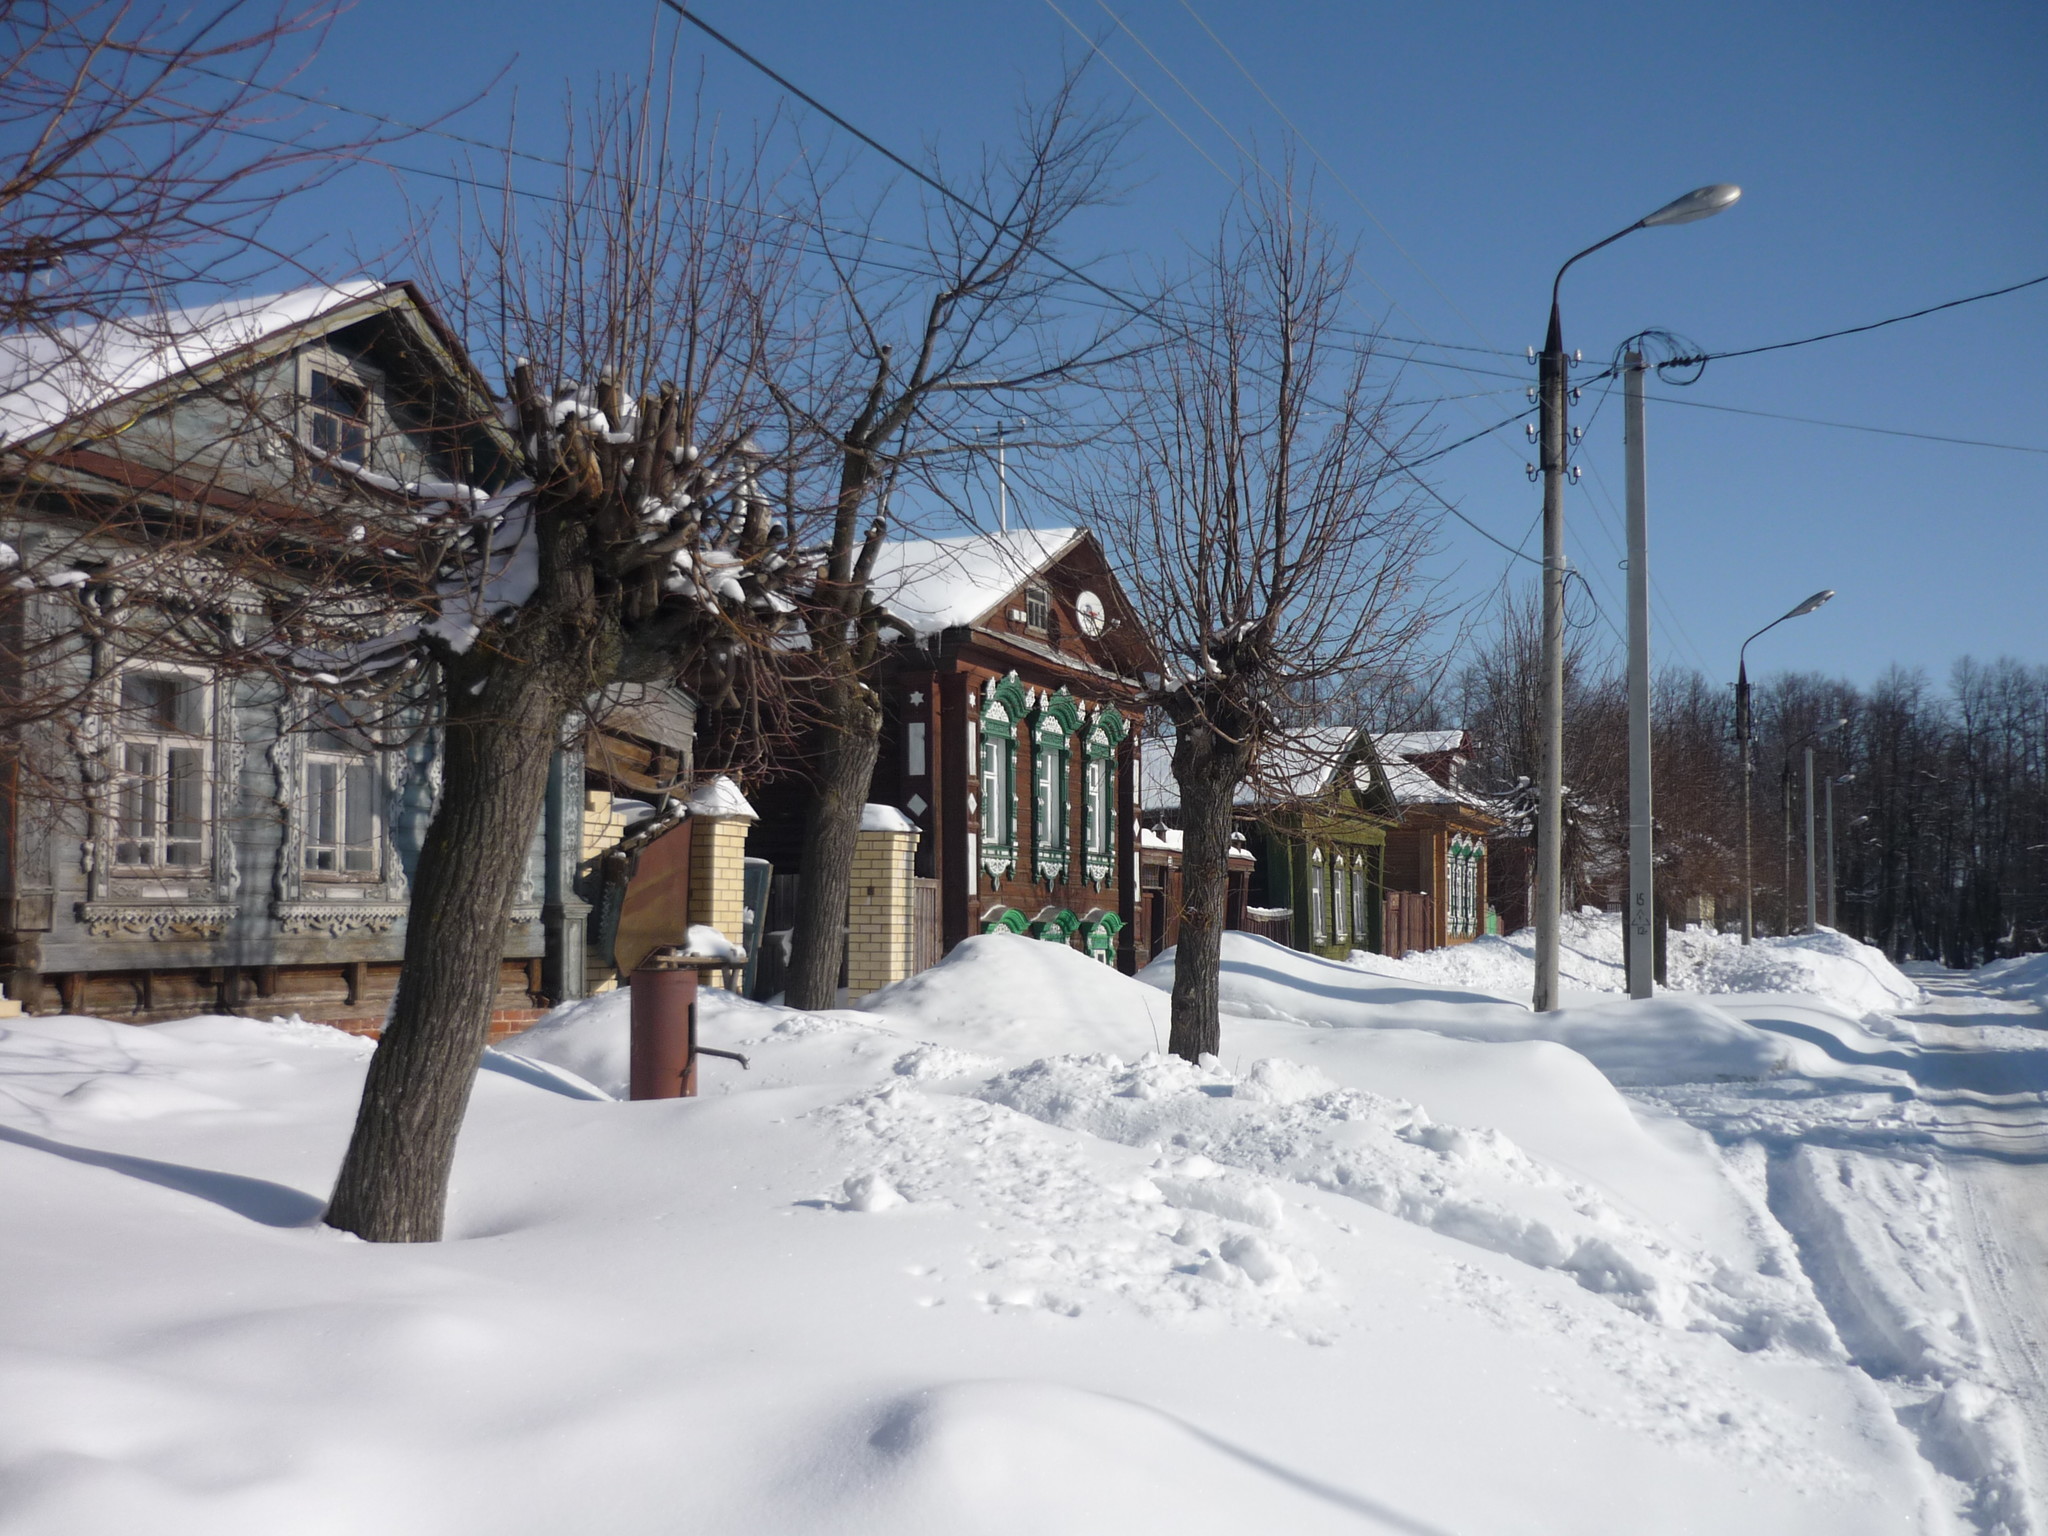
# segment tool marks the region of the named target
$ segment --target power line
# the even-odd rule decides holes
[[[1872,322],[1794,340],[1714,353],[1704,353],[1671,358],[1659,367],[1703,365],[1707,362],[1748,356],[1799,347],[1883,328],[1946,310],[2013,293],[2048,282],[2048,273],[2007,286],[1932,305],[1907,313]]]
[[[1843,422],[1720,404],[1658,394],[1647,397],[1661,402],[1714,411],[1890,436],[1964,446],[1972,446],[2048,456],[2048,447],[2014,444]]]

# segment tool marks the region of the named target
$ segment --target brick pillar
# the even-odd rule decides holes
[[[757,815],[730,780],[722,776],[698,787],[691,795],[688,808],[691,821],[689,923],[710,925],[735,944],[745,943],[744,855],[748,831]]]
[[[915,923],[913,884],[919,829],[893,807],[868,806],[856,840],[849,909],[848,960],[848,997],[855,999],[912,974]]]

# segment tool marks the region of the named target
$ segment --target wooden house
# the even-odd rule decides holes
[[[1355,726],[1311,727],[1291,733],[1271,746],[1255,780],[1239,787],[1235,806],[1231,882],[1230,927],[1263,935],[1305,951],[1341,959],[1354,949],[1378,949],[1382,938],[1387,838],[1399,815],[1368,734]],[[1179,819],[1179,794],[1162,747],[1147,753],[1143,822],[1169,830]],[[1169,943],[1174,925],[1161,923],[1161,937]]]
[[[1091,533],[1064,527],[893,541],[882,550],[872,587],[889,620],[889,642],[879,674],[885,721],[870,801],[900,810],[914,828],[912,940],[899,948],[911,969],[931,962],[969,935],[1003,930],[1080,948],[1103,961],[1132,970],[1137,891],[1135,766],[1143,675],[1158,668],[1130,606]],[[801,879],[800,850],[807,791],[794,779],[762,785],[752,796],[760,812],[747,852],[774,866],[773,890],[787,892]],[[777,893],[767,922],[771,935],[793,901]],[[890,975],[849,958],[849,975]],[[875,931],[851,913],[856,939]],[[856,910],[867,897],[866,886],[853,892]]]
[[[203,512],[259,529],[288,528],[324,497],[384,495],[388,515],[366,523],[403,528],[410,486],[439,481],[489,488],[510,475],[510,453],[486,386],[422,296],[407,284],[359,283],[0,345],[0,432],[14,452],[0,505],[0,536],[25,567],[45,568],[55,550],[78,579],[9,590],[5,665],[37,675],[0,678],[9,694],[62,683],[76,704],[24,745],[0,803],[0,954],[9,998],[34,1013],[77,1012],[142,1022],[213,1011],[295,1015],[371,1032],[381,1026],[403,954],[410,872],[437,793],[435,739],[400,708],[375,720],[252,672],[227,673],[152,655],[150,627],[169,618],[149,592],[113,595],[92,576],[131,558],[151,530]],[[584,904],[574,893],[586,803],[580,753],[559,756],[504,940],[494,1025],[502,1033],[582,990]],[[202,619],[229,635],[261,622],[277,590],[229,575],[213,584]],[[123,623],[88,632],[82,603],[126,601]]]
[[[1461,729],[1383,734],[1375,739],[1376,752],[1401,819],[1388,834],[1386,850],[1387,919],[1382,949],[1391,955],[1464,943],[1498,927],[1489,905],[1489,838],[1503,827],[1503,817],[1492,798],[1467,789],[1462,780],[1473,755],[1468,734]]]

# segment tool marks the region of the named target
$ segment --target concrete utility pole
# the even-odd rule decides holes
[[[1563,684],[1565,556],[1563,518],[1563,490],[1566,474],[1568,362],[1562,343],[1559,293],[1563,276],[1576,261],[1640,229],[1693,222],[1723,210],[1739,199],[1740,189],[1727,183],[1698,188],[1569,258],[1556,272],[1545,344],[1539,362],[1539,433],[1543,490],[1543,615],[1540,698],[1544,716],[1537,810],[1537,859],[1534,920],[1536,943],[1533,1007],[1546,1012],[1559,1006],[1559,949],[1562,893],[1564,688]]]
[[[1835,848],[1834,791],[1837,785],[1853,782],[1855,774],[1849,773],[1838,776],[1830,775],[1826,782],[1826,849],[1827,871],[1826,922],[1830,929],[1838,929],[1836,855]]]
[[[1744,641],[1738,653],[1738,677],[1735,690],[1735,733],[1741,756],[1743,776],[1743,909],[1742,944],[1749,945],[1754,937],[1753,905],[1754,889],[1752,853],[1752,796],[1754,771],[1751,693],[1746,671],[1746,647],[1762,635],[1787,620],[1812,613],[1836,595],[1832,588],[1816,594],[1755,632]],[[1789,849],[1786,882],[1789,886]]]
[[[1562,802],[1564,597],[1565,569],[1563,505],[1567,431],[1567,358],[1562,347],[1560,314],[1554,294],[1544,350],[1539,361],[1540,450],[1543,485],[1543,541],[1541,691],[1544,725],[1538,787],[1535,923],[1536,942],[1533,1008],[1540,1013],[1559,1006],[1559,956],[1563,837]]]
[[[1814,747],[1809,743],[1804,750],[1804,784],[1806,851],[1806,912],[1805,931],[1810,934],[1817,930],[1817,877],[1814,772]]]
[[[1644,381],[1645,364],[1642,352],[1632,350],[1624,355],[1628,591],[1629,819],[1629,869],[1627,973],[1630,997],[1647,1000],[1654,994],[1655,959],[1649,609]]]

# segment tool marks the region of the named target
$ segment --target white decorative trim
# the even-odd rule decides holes
[[[79,903],[78,915],[94,938],[146,938],[153,941],[204,940],[221,938],[237,910],[231,905],[164,902],[127,904],[90,901]]]
[[[356,934],[384,935],[406,919],[408,908],[402,903],[330,902],[274,902],[272,911],[282,934],[290,936],[318,935],[333,938]]]

